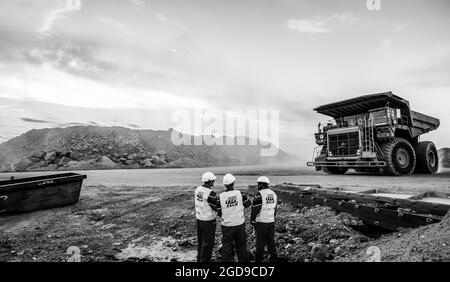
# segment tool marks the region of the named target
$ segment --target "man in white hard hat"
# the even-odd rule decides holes
[[[257,179],[258,187],[258,192],[252,203],[251,222],[255,229],[256,237],[256,247],[255,262],[263,262],[265,247],[267,245],[270,256],[270,261],[272,262],[277,260],[277,253],[274,236],[275,232],[275,219],[277,204],[277,196],[269,187],[270,182],[268,178],[264,176],[262,176]]]
[[[198,251],[197,256],[197,262],[210,262],[211,260],[215,239],[217,208],[218,199],[216,193],[212,189],[216,180],[216,176],[211,172],[205,172],[202,176],[203,185],[196,188],[195,193],[195,205],[197,224]]]
[[[248,261],[247,237],[245,229],[245,224],[244,209],[250,207],[251,203],[247,196],[236,190],[234,190],[235,178],[232,174],[226,174],[223,179],[223,183],[227,190],[219,195],[218,210],[218,214],[222,219],[222,233],[223,262],[229,262],[233,261],[233,248],[235,247],[239,262],[244,262]]]

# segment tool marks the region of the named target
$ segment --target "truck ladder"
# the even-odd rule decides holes
[[[374,138],[373,125],[373,121],[370,117],[368,120],[365,116],[364,119],[364,151],[373,152],[375,151],[374,144]]]

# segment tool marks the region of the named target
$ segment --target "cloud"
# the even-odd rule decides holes
[[[333,30],[328,26],[332,26],[337,23],[350,24],[358,23],[361,19],[351,12],[343,12],[341,13],[336,13],[330,16],[317,16],[311,19],[288,19],[286,22],[289,29],[302,33],[311,33],[309,34],[324,33],[330,32]]]
[[[100,126],[99,124],[94,122],[90,122],[90,124],[81,122],[56,122],[45,120],[37,119],[33,118],[21,117],[20,119],[25,122],[32,123],[48,124],[54,126],[64,127],[75,126],[86,126],[91,125]]]
[[[49,121],[37,119],[24,117],[19,118],[23,121],[33,123],[46,123],[51,124],[54,123]]]
[[[290,19],[286,21],[286,22],[289,29],[302,33],[309,33],[313,34],[320,33],[326,33],[331,31],[332,30],[326,27],[326,23],[323,21],[318,20],[302,19]]]
[[[408,24],[399,24],[394,27],[394,32],[395,32],[399,33],[404,31],[408,28]]]
[[[70,122],[66,123],[58,123],[58,126],[62,127],[77,126],[88,126],[89,124],[77,122]]]
[[[353,24],[360,21],[360,18],[359,18],[354,14],[351,12],[344,12],[342,13],[335,13],[333,16],[333,18],[345,23]]]
[[[126,124],[126,126],[134,128],[139,128],[141,127],[135,124]]]
[[[188,29],[185,25],[174,19],[169,18],[165,15],[161,13],[156,13],[155,15],[156,19],[162,23],[173,27],[180,30],[187,31]]]
[[[21,52],[19,56],[30,63],[45,66],[45,65],[80,75],[92,77],[103,74],[116,68],[111,63],[107,63],[99,60],[94,56],[99,48],[94,43],[88,42],[68,42],[58,43],[51,43],[48,47],[47,45],[39,46],[34,46],[30,49]]]
[[[126,26],[120,22],[111,18],[107,17],[100,17],[98,20],[103,23],[111,26],[118,30],[125,30],[126,28]]]
[[[161,13],[157,13],[156,16],[156,17],[159,21],[163,23],[167,23],[168,21],[168,20],[165,15]]]
[[[72,11],[68,9],[58,9],[49,13],[44,21],[40,27],[39,26],[38,32],[42,35],[46,36],[50,35],[51,31],[56,20],[60,19],[65,17]]]
[[[388,48],[392,47],[392,43],[391,39],[387,38],[383,40],[382,45],[383,48]]]
[[[182,93],[156,89],[140,88],[119,83],[104,83],[80,76],[75,76],[68,73],[62,72],[51,67],[30,67],[20,69],[20,74],[9,71],[9,73],[2,73],[3,77],[0,81],[0,97],[10,98],[17,100],[32,100],[63,105],[88,108],[107,108],[111,109],[124,108],[155,109],[160,108],[172,109],[177,108],[200,108],[211,107],[207,101]]]
[[[141,0],[127,0],[134,5],[142,7],[143,6],[146,4],[145,1]]]

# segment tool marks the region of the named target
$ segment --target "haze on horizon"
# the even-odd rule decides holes
[[[450,134],[450,32],[450,2],[446,0],[381,0],[381,11],[369,11],[364,0],[331,1],[267,0],[220,1],[216,0],[147,0],[82,0],[81,10],[68,10],[66,0],[3,0],[0,4],[0,143],[31,129],[82,124],[106,126],[116,125],[139,129],[167,129],[175,126],[170,117],[176,109],[248,110],[278,110],[280,114],[280,148],[308,160],[315,146],[314,137],[318,122],[329,120],[311,110],[318,105],[365,94],[390,91],[409,100],[412,109],[441,119],[441,127],[423,138],[435,142],[438,148],[449,146]]]

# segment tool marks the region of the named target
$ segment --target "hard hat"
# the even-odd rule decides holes
[[[258,178],[257,181],[258,183],[262,182],[260,183],[265,183],[270,184],[270,182],[269,178],[265,177],[266,176],[262,176]]]
[[[229,185],[235,182],[236,178],[231,174],[229,173],[225,175],[223,179],[223,184],[225,185]]]
[[[202,176],[202,182],[206,182],[214,180],[216,180],[216,176],[211,172],[205,172]]]

